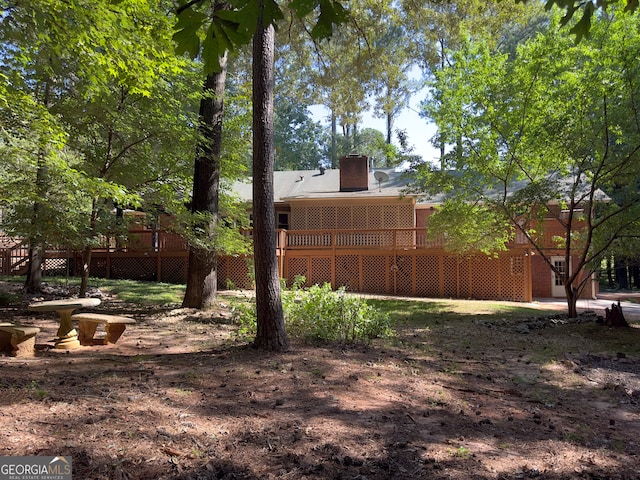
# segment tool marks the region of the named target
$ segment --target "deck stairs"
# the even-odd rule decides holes
[[[0,275],[6,276],[13,275],[22,275],[26,274],[28,267],[29,246],[27,240],[0,235]]]

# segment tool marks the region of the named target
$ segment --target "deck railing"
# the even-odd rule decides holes
[[[424,228],[398,228],[394,229],[328,230],[278,230],[276,240],[278,255],[283,255],[285,251],[324,250],[344,251],[349,250],[399,250],[444,249],[447,241],[446,236],[442,235],[435,238],[429,236]],[[147,257],[151,255],[165,255],[176,252],[181,254],[188,251],[188,243],[178,235],[160,230],[140,229],[128,231],[126,235],[118,237],[104,237],[94,251],[109,255],[115,253],[120,253],[134,256],[138,253]],[[0,274],[7,275],[23,273],[27,263],[28,249],[26,242],[16,242],[12,247],[0,248]],[[558,232],[538,232],[541,248],[559,249]],[[48,249],[44,257],[59,258],[67,256],[66,249]],[[517,234],[510,247],[526,247],[529,241],[523,234]],[[243,233],[250,241],[253,232],[247,229]]]

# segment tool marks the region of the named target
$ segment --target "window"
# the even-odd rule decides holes
[[[563,280],[566,272],[566,263],[564,259],[561,260],[557,259],[554,262],[554,267],[556,268],[557,272],[554,277],[555,286],[564,286]]]
[[[289,229],[289,212],[277,212],[277,229]]]

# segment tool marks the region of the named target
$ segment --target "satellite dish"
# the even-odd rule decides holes
[[[386,173],[382,171],[375,171],[374,174],[374,178],[378,181],[379,187],[379,191],[381,191],[381,184],[389,180],[389,175]]]

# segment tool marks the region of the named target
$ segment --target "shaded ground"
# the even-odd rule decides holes
[[[640,329],[636,318],[628,318],[635,326],[627,330],[608,329],[591,322],[565,324],[563,318],[519,320],[463,316],[443,323],[437,315],[425,315],[423,325],[402,327],[394,340],[361,347],[295,345],[287,354],[265,355],[235,341],[225,315],[205,314],[177,309],[146,310],[105,298],[97,311],[111,310],[137,318],[116,345],[85,347],[66,353],[47,348],[58,327],[51,315],[27,312],[24,305],[1,309],[3,318],[41,327],[38,355],[32,359],[0,358],[0,455],[71,455],[75,479],[485,479],[640,479]]]

